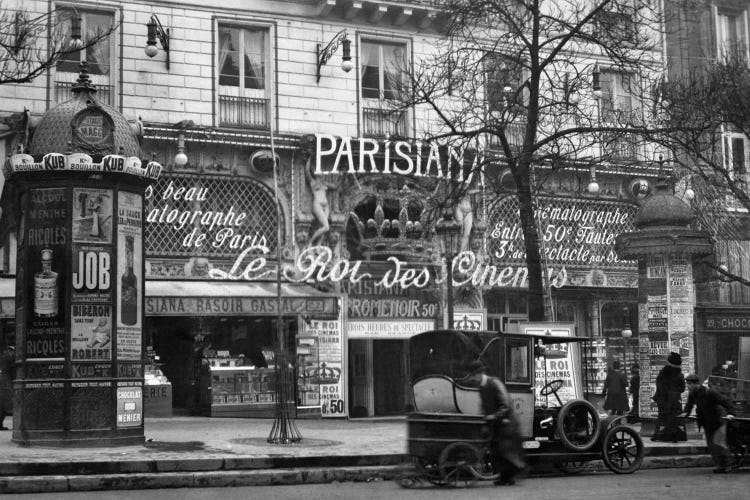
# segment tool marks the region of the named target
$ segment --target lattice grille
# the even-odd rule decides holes
[[[263,242],[271,254],[275,254],[277,242],[277,215],[274,197],[268,189],[251,179],[234,177],[173,173],[160,178],[153,187],[153,193],[146,203],[147,221],[145,231],[147,256],[194,256],[234,258],[244,249],[253,244]],[[196,234],[206,234],[206,240],[201,246],[187,245],[185,240],[195,228]],[[168,195],[171,184],[171,194],[180,188],[185,188],[178,201]],[[198,199],[186,200],[186,192],[192,188]],[[243,212],[246,216],[238,226],[233,223]],[[217,221],[212,229],[206,218]],[[169,216],[177,213],[173,220]],[[233,218],[229,218],[230,213],[234,214]]]

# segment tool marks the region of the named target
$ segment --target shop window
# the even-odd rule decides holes
[[[54,96],[57,103],[65,102],[73,97],[71,89],[77,79],[80,72],[80,63],[86,62],[91,81],[95,84],[97,89],[96,96],[99,101],[115,107],[115,98],[117,81],[116,76],[118,72],[116,67],[115,46],[116,36],[114,32],[91,47],[65,55],[57,65],[54,77]],[[81,35],[84,40],[97,36],[112,30],[115,23],[114,12],[81,10],[76,9],[81,18]],[[59,27],[65,41],[70,39],[72,23],[75,12],[69,8],[60,8]]]
[[[220,126],[265,129],[269,128],[271,102],[269,93],[270,83],[270,42],[269,29],[262,27],[240,27],[220,25],[218,36],[218,51],[219,118]]]
[[[409,113],[398,107],[398,97],[407,90],[408,84],[406,73],[409,69],[406,44],[365,40],[361,41],[360,58],[361,86],[363,135],[373,137],[408,137],[409,132],[408,125]]]

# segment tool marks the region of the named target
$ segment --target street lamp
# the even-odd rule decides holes
[[[627,360],[629,339],[633,334],[632,330],[630,326],[629,312],[629,308],[625,307],[623,310],[623,320],[624,318],[623,330],[621,331],[621,335],[624,340],[623,367],[625,370],[627,366]]]
[[[453,262],[454,256],[457,250],[461,228],[460,224],[453,218],[453,210],[446,208],[443,213],[443,218],[437,222],[435,229],[435,234],[443,239],[444,247],[444,254],[446,265],[447,305],[447,316],[444,320],[444,328],[453,330]]]

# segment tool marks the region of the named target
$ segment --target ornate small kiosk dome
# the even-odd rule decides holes
[[[635,216],[634,225],[636,228],[641,229],[658,226],[673,226],[684,227],[688,226],[695,221],[695,215],[689,205],[669,192],[668,187],[665,183],[658,183],[654,193],[646,199]]]
[[[117,154],[128,157],[142,157],[140,145],[127,120],[119,111],[109,105],[99,102],[95,95],[97,89],[90,80],[86,67],[86,63],[82,63],[80,76],[72,88],[73,98],[50,109],[42,118],[36,129],[30,147],[30,155],[42,155],[50,153],[85,153],[91,155],[102,155]]]

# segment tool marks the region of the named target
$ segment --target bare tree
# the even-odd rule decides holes
[[[659,124],[650,98],[663,72],[660,52],[662,17],[657,2],[646,0],[509,0],[446,0],[440,21],[442,42],[438,42],[434,56],[415,63],[407,97],[401,105],[413,106],[421,123],[428,121],[430,139],[456,143],[493,145],[503,153],[500,160],[510,169],[515,186],[525,247],[529,288],[529,317],[532,321],[545,319],[544,283],[539,232],[535,215],[535,197],[547,173],[570,167],[585,168],[605,162],[613,165],[617,150],[651,135]],[[449,205],[462,196],[458,185],[444,202]],[[651,161],[654,153],[643,148],[636,161]],[[626,100],[606,91],[616,85],[628,96]],[[479,165],[486,177],[493,177],[488,160]]]
[[[55,66],[69,55],[92,46],[107,38],[114,31],[116,25],[107,30],[97,30],[82,37],[80,31],[80,20],[75,9],[67,8],[52,11],[39,15],[32,14],[24,9],[15,10],[0,3],[0,85],[28,83]]]

